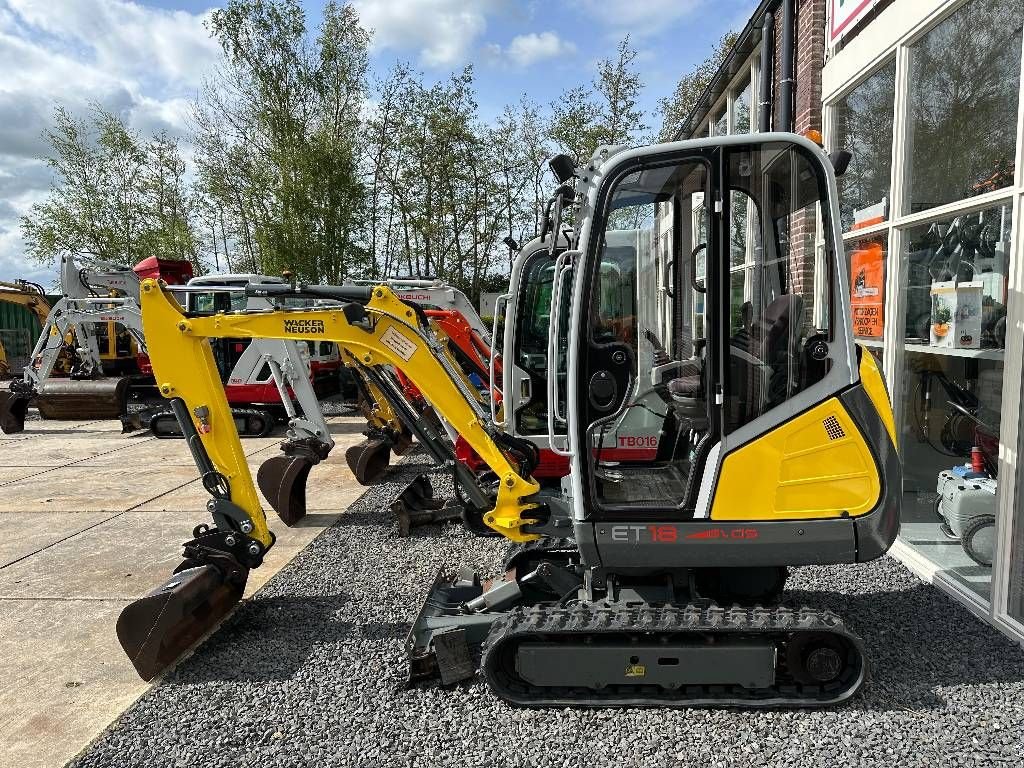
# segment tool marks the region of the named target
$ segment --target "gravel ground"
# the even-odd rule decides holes
[[[499,702],[479,680],[444,690],[435,684],[404,689],[404,639],[418,605],[437,570],[467,563],[493,574],[507,545],[500,541],[474,538],[455,526],[419,528],[409,539],[399,539],[386,507],[403,484],[388,482],[363,495],[335,527],[328,529],[158,686],[145,695],[71,765],[77,768],[116,766],[496,766],[794,766],[852,765],[953,766],[1022,765],[1024,740],[1024,651],[888,558],[863,566],[799,568],[793,574],[787,600],[834,608],[864,638],[873,662],[873,678],[863,693],[848,705],[824,711],[735,712],[712,710],[626,709],[604,710],[523,710]],[[402,467],[392,477],[411,478],[415,468]],[[434,475],[435,489],[446,488],[444,479]]]

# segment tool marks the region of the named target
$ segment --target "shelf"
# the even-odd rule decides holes
[[[869,348],[883,349],[884,344],[881,340],[855,337],[855,344]]]
[[[946,348],[923,344],[905,343],[906,352],[944,356],[1000,361],[1004,361],[1004,350],[989,348],[978,349]]]

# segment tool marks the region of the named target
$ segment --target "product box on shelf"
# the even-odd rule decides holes
[[[954,343],[955,348],[976,349],[981,347],[982,314],[982,308],[984,289],[984,283],[978,280],[957,283],[956,290],[955,332]]]
[[[958,294],[955,281],[932,282],[930,291],[931,303],[931,314],[929,326],[930,346],[949,348],[954,347]]]

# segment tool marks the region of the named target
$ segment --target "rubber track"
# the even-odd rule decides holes
[[[597,707],[614,706],[691,706],[725,708],[802,708],[830,706],[847,700],[859,690],[867,677],[867,663],[860,638],[849,632],[836,614],[804,607],[788,608],[697,606],[610,606],[583,603],[564,608],[541,605],[514,610],[494,623],[483,646],[481,668],[492,690],[500,697],[515,704],[532,707],[551,706]],[[599,690],[588,688],[544,688],[530,685],[513,673],[516,641],[538,639],[576,643],[603,635],[634,635],[647,642],[659,636],[714,635],[773,636],[778,648],[775,685],[767,689],[753,690],[737,686],[685,686],[673,691],[653,685],[611,685]],[[847,666],[835,681],[825,685],[804,685],[791,680],[785,669],[785,641],[792,634],[821,632],[841,637],[848,643]]]
[[[231,406],[231,411],[233,419],[243,418],[244,429],[239,431],[239,437],[253,437],[260,438],[269,436],[276,425],[276,420],[271,412],[258,409]],[[152,419],[169,419],[177,427],[177,422],[173,412],[169,409],[162,409],[153,415]],[[260,418],[265,425],[263,430],[251,432],[247,430],[250,423],[250,416]],[[162,439],[178,439],[183,437],[179,434],[158,433],[154,431],[155,436]]]

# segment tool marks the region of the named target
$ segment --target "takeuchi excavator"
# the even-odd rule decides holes
[[[631,706],[820,707],[846,701],[860,689],[869,669],[863,642],[832,611],[779,604],[791,565],[859,563],[882,556],[898,534],[901,475],[889,398],[874,358],[853,344],[833,163],[816,144],[792,134],[768,134],[707,138],[632,149],[603,146],[583,168],[561,161],[551,233],[559,233],[563,206],[575,206],[575,228],[567,249],[555,257],[550,299],[546,420],[553,450],[566,455],[571,471],[559,489],[544,489],[530,476],[538,459],[534,446],[497,429],[437,348],[421,309],[381,287],[282,286],[258,293],[334,299],[337,307],[189,317],[156,280],[144,284],[142,304],[156,380],[177,414],[208,489],[213,523],[197,526],[176,574],[157,590],[126,607],[117,622],[120,641],[142,676],[150,679],[213,626],[240,599],[247,576],[273,545],[219,381],[208,339],[226,337],[336,340],[386,390],[388,367],[403,371],[494,472],[491,486],[472,473],[465,483],[486,507],[481,522],[514,542],[501,577],[486,581],[467,569],[454,578],[438,574],[407,640],[411,678],[455,682],[481,672],[495,695],[524,706]],[[662,421],[654,454],[607,458],[604,436],[633,408]],[[640,301],[660,284],[665,288],[659,301]]]

